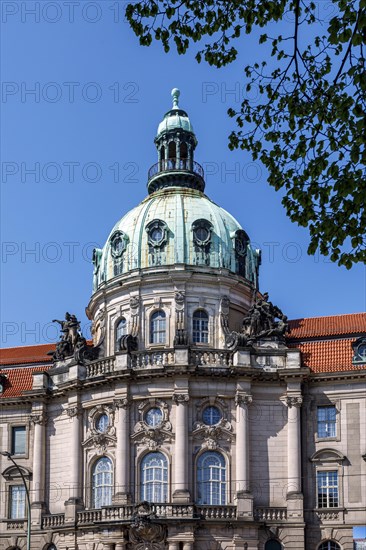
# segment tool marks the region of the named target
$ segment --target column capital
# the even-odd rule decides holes
[[[82,412],[82,408],[78,405],[72,405],[74,406],[69,406],[66,410],[67,415],[71,418],[75,417],[80,416]]]
[[[173,394],[172,398],[175,403],[177,406],[181,404],[183,405],[188,403],[190,398],[188,394]]]
[[[303,402],[303,397],[300,395],[287,395],[280,398],[283,403],[289,408],[296,407],[296,408],[300,408]]]
[[[237,393],[235,397],[235,402],[236,406],[242,406],[246,405],[246,406],[250,405],[253,401],[253,399],[252,395],[248,394]]]
[[[128,397],[125,397],[123,398],[114,399],[113,401],[113,405],[118,409],[122,408],[123,409],[127,409],[130,403],[130,401]]]
[[[48,419],[46,415],[43,413],[31,413],[30,416],[30,421],[34,424],[42,425],[46,425]]]

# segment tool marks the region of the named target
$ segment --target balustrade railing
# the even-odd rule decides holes
[[[287,509],[278,507],[258,507],[254,509],[254,516],[255,520],[260,521],[281,521],[287,519]]]
[[[83,524],[89,524],[102,521],[104,509],[94,509],[90,510],[87,510],[81,511],[77,513],[77,523],[82,525]]]
[[[6,520],[7,526],[7,530],[15,530],[13,531],[20,530],[24,530],[26,527],[26,521],[24,520]]]
[[[103,509],[103,520],[107,521],[124,520],[131,519],[133,515],[134,511],[134,505],[121,505],[117,506],[112,506]]]
[[[153,512],[157,515],[157,517],[175,518],[189,517],[193,518],[194,514],[194,505],[165,504],[152,504],[152,508]]]
[[[163,503],[151,503],[151,511],[158,518],[172,519],[184,518],[191,519],[198,518],[208,520],[229,520],[237,518],[236,507],[232,505],[212,506],[203,506]],[[85,525],[102,522],[111,522],[121,520],[127,521],[132,519],[135,513],[135,505],[123,505],[109,506],[99,509],[84,510],[77,513],[77,525]],[[43,528],[55,528],[65,524],[64,514],[44,516],[42,523]]]
[[[337,510],[339,509],[333,510],[328,509],[326,510],[316,510],[315,513],[316,517],[322,521],[336,521],[340,519],[341,517],[343,520],[343,510]]]
[[[142,368],[162,367],[166,366],[173,365],[175,361],[175,354],[173,350],[163,350],[161,351],[155,351],[133,352],[131,355],[131,364],[132,368]]]
[[[196,506],[196,510],[199,516],[204,519],[223,519],[227,520],[231,519],[235,519],[237,514],[236,511],[236,506],[225,505],[219,506],[210,506]]]
[[[92,362],[86,365],[86,377],[91,378],[108,374],[113,372],[115,367],[115,357],[108,357],[103,359]]]
[[[52,515],[46,515],[42,517],[42,529],[53,528],[59,527],[64,525],[65,523],[65,514],[54,514]]]
[[[223,350],[191,350],[190,355],[190,363],[196,366],[202,366],[225,367],[229,367],[233,365],[233,353]]]
[[[168,159],[163,159],[151,166],[148,172],[148,180],[152,179],[156,174],[167,171],[188,171],[193,172],[204,178],[204,171],[201,165],[197,162],[190,159],[185,159],[172,158]]]

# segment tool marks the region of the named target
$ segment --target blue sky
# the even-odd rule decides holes
[[[171,104],[170,92],[173,87],[181,88],[181,106],[188,111],[199,141],[195,159],[206,169],[206,192],[216,202],[232,213],[240,222],[256,246],[262,248],[263,260],[260,275],[260,288],[291,318],[351,313],[365,310],[365,267],[359,265],[348,271],[331,263],[325,257],[307,257],[308,231],[289,222],[281,203],[281,196],[266,184],[266,171],[245,152],[229,152],[226,138],[236,124],[226,114],[228,107],[238,108],[245,89],[243,66],[262,56],[254,38],[244,38],[238,61],[220,70],[195,62],[193,54],[182,57],[172,53],[166,56],[158,44],[142,49],[123,17],[125,2],[105,0],[101,2],[2,2],[1,64],[2,68],[1,133],[1,228],[2,248],[1,343],[3,347],[48,342],[59,338],[51,319],[62,317],[66,310],[76,314],[87,327],[85,311],[92,289],[91,253],[94,246],[102,246],[115,222],[146,195],[147,170],[157,159],[153,141],[158,123]],[[252,90],[251,101],[258,101],[257,91]]]

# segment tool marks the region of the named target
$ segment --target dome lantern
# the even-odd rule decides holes
[[[148,190],[150,194],[161,188],[174,186],[185,187],[198,190],[203,192],[205,187],[203,168],[194,160],[194,152],[197,145],[197,140],[191,123],[187,113],[179,107],[179,101],[180,93],[179,89],[174,88],[171,93],[173,103],[172,107],[165,115],[158,127],[155,143],[158,153],[158,162],[151,167],[148,174]]]

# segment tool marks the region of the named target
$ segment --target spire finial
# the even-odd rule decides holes
[[[178,88],[174,88],[171,93],[171,94],[173,101],[173,109],[178,109],[179,107],[178,103],[180,94],[180,90]]]

